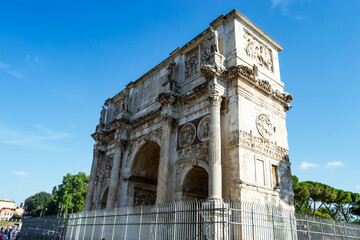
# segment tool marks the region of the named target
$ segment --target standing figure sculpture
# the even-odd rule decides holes
[[[208,40],[208,47],[210,51],[210,53],[214,53],[215,52],[219,53],[218,42],[218,35],[216,30],[214,30],[211,26],[210,29],[211,33]]]
[[[100,115],[99,124],[101,124],[101,125],[105,123],[106,108],[103,106],[102,107],[102,111],[101,109]]]
[[[174,77],[176,64],[175,61],[172,59],[171,58],[169,65],[167,69],[168,70],[167,77],[167,81],[170,82],[175,80],[175,75]]]

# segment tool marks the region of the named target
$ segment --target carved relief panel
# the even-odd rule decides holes
[[[134,192],[134,206],[147,205],[151,205],[155,204],[156,200],[156,191],[147,190],[135,187]]]
[[[256,126],[260,135],[267,139],[268,139],[272,136],[273,132],[272,124],[269,118],[266,114],[259,114],[256,119]]]
[[[193,123],[188,123],[182,127],[180,131],[179,136],[178,143],[179,141],[179,146],[183,148],[188,146],[194,141],[196,133],[196,129]]]
[[[247,56],[251,58],[256,61],[259,65],[267,69],[272,72],[274,71],[273,68],[273,55],[271,49],[263,43],[261,42],[255,37],[251,34],[245,29],[244,28],[245,49],[244,49]]]
[[[209,134],[210,120],[210,116],[205,116],[200,122],[197,131],[197,135],[200,140],[201,141],[205,141],[209,140]]]
[[[178,133],[178,148],[177,146],[178,154],[178,159],[184,159],[191,158],[196,156],[207,155],[209,151],[209,135],[210,117],[208,114],[207,116],[201,117],[193,120],[185,124],[179,126]]]
[[[106,157],[104,163],[103,161],[103,166],[101,174],[101,180],[100,185],[101,183],[101,189],[103,189],[103,190],[109,186],[110,180],[110,176],[113,163],[113,155],[111,155]]]
[[[198,65],[199,64],[198,47],[186,54],[185,59],[185,78],[189,78],[197,73],[199,68]]]

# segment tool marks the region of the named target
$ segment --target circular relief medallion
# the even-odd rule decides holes
[[[113,159],[110,157],[108,157],[105,163],[105,172],[110,172],[112,168],[112,163]]]
[[[272,131],[272,124],[269,118],[266,114],[259,114],[256,119],[256,124],[258,131],[262,137],[267,138],[267,139],[271,137],[273,132]]]
[[[194,141],[196,132],[196,129],[194,125],[190,123],[187,123],[187,124],[183,126],[179,134],[179,140],[178,138],[179,144],[179,146],[183,148],[188,146]]]
[[[209,132],[210,120],[210,116],[205,116],[200,122],[198,126],[197,134],[200,141],[205,141],[209,140]]]

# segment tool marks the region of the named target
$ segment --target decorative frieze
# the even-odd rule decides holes
[[[179,160],[191,158],[203,155],[207,155],[209,152],[209,143],[208,141],[206,142],[202,142],[198,144],[190,146],[186,148],[181,149],[177,151],[178,153],[178,158]]]
[[[192,51],[185,55],[185,78],[189,78],[198,73],[198,66],[199,62],[198,57],[198,47]]]
[[[136,187],[134,190],[134,206],[149,205],[155,204],[156,200],[156,192],[154,191],[141,189]]]
[[[288,161],[289,159],[288,154],[288,150],[279,146],[278,146],[273,142],[267,139],[259,137],[254,136],[251,134],[241,130],[237,130],[239,131],[234,131],[229,134],[229,146],[233,146],[237,145],[249,148],[260,152],[269,156]]]
[[[105,168],[104,168],[106,173],[111,171],[113,163],[113,156],[109,156],[109,158],[108,156],[105,162]]]
[[[267,46],[261,42],[255,37],[251,34],[245,29],[244,28],[245,49],[244,49],[247,56],[251,58],[256,61],[259,65],[267,69],[272,72],[274,71],[273,68],[273,55],[271,49]]]
[[[255,78],[254,71],[248,67],[243,65],[236,65],[238,66],[234,66],[230,67],[226,73],[226,78],[229,80],[237,79],[237,78],[241,77],[246,80],[251,84],[283,103],[285,111],[289,110],[292,106],[288,103],[293,100],[293,96],[289,93],[285,92],[282,93],[277,90],[273,89],[269,81]]]

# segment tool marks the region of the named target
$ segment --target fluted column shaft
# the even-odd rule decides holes
[[[172,118],[168,116],[163,116],[162,121],[161,147],[160,152],[160,160],[159,165],[157,185],[157,189],[156,202],[158,203],[162,203],[167,202],[168,190],[169,169],[170,155],[171,130],[171,124]]]
[[[111,170],[110,183],[109,188],[108,197],[106,205],[106,209],[113,209],[115,206],[116,198],[118,183],[119,176],[121,163],[121,152],[122,144],[120,139],[117,139],[116,144],[113,162],[113,165]]]
[[[221,96],[213,94],[209,98],[211,104],[210,111],[209,148],[209,199],[222,199],[222,179],[221,156],[221,137],[220,118],[220,114]]]
[[[93,160],[91,170],[90,176],[87,193],[85,205],[85,211],[90,211],[91,209],[92,204],[94,195],[94,190],[96,178],[96,174],[97,172],[100,154],[100,152],[98,149],[97,145],[95,145],[94,148]]]

